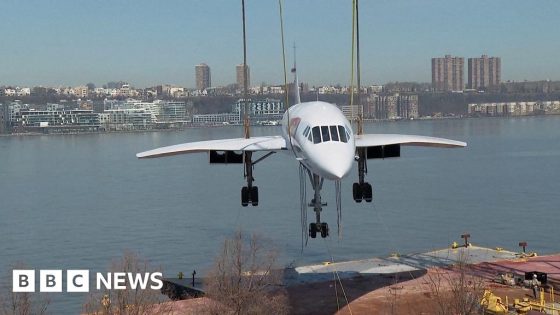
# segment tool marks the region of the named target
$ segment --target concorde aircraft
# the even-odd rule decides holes
[[[325,179],[337,182],[339,188],[341,179],[349,175],[354,162],[358,163],[358,182],[353,183],[353,198],[355,202],[372,202],[372,186],[364,180],[367,173],[367,160],[400,157],[400,146],[465,147],[467,143],[447,139],[415,135],[393,134],[354,134],[349,121],[336,105],[320,101],[300,102],[299,89],[295,89],[295,105],[291,106],[283,115],[281,135],[225,139],[193,142],[163,147],[137,154],[138,159],[152,158],[183,154],[208,152],[210,164],[219,163],[244,164],[246,184],[241,190],[241,206],[257,206],[259,202],[258,187],[253,185],[253,171],[254,165],[276,152],[285,151],[295,158],[309,178],[314,192],[313,198],[308,205],[302,205],[302,210],[308,206],[313,208],[316,218],[315,222],[309,224],[309,237],[316,238],[318,232],[323,239],[329,235],[329,228],[327,222],[321,222],[321,210],[326,204],[321,201],[321,190]],[[261,157],[254,159],[254,153],[263,152]],[[340,191],[338,187],[337,206],[339,207]],[[295,86],[299,86],[296,74],[295,76]],[[304,196],[301,201],[306,202]]]

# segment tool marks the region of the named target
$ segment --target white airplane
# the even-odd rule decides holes
[[[317,220],[309,225],[309,236],[315,238],[318,232],[324,238],[329,235],[328,223],[321,222],[320,215],[324,204],[321,200],[321,191],[324,179],[339,181],[349,175],[354,161],[358,163],[359,180],[353,184],[353,199],[357,202],[372,202],[372,186],[365,181],[368,159],[400,157],[400,146],[461,147],[465,147],[467,143],[447,139],[413,135],[391,134],[367,134],[357,135],[353,133],[350,122],[336,105],[320,101],[300,103],[299,89],[296,89],[296,104],[288,108],[283,117],[281,135],[201,141],[181,144],[159,148],[136,154],[138,158],[153,158],[181,154],[208,152],[210,163],[233,163],[244,164],[247,185],[241,189],[241,206],[257,206],[259,201],[258,194],[258,187],[253,185],[253,166],[277,151],[284,151],[295,157],[310,178],[314,193],[314,197],[308,207],[313,207]],[[257,152],[266,152],[263,156],[253,161],[253,155]],[[298,82],[296,74],[295,87]],[[341,200],[338,196],[337,204]],[[301,205],[304,210],[306,205]]]

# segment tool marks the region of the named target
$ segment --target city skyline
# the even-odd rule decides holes
[[[12,2],[9,10],[0,11],[0,26],[4,31],[3,48],[0,52],[0,85],[45,86],[75,86],[91,82],[100,85],[109,81],[124,80],[136,86],[145,87],[166,83],[195,88],[194,66],[203,62],[212,67],[212,85],[221,86],[236,82],[236,74],[231,68],[242,62],[240,4],[235,1],[182,2],[168,1],[157,6],[145,1],[112,3],[103,1],[82,3],[78,6],[61,0],[55,4],[46,2]],[[441,1],[406,2],[360,2],[362,69],[363,85],[400,81],[430,82],[430,58],[448,54],[467,57],[485,55],[502,57],[502,80],[560,80],[560,61],[554,56],[560,45],[555,39],[554,15],[560,7],[557,1],[543,1],[537,5],[520,1],[507,1],[452,3]],[[295,42],[298,47],[298,70],[302,81],[312,84],[349,84],[350,78],[351,2],[309,0],[305,2],[285,0],[285,36],[287,43]],[[277,1],[247,1],[248,62],[251,66],[251,80],[255,86],[261,83],[274,84],[283,82]],[[287,51],[288,65],[293,59],[293,53]],[[141,34],[142,40],[131,34]]]

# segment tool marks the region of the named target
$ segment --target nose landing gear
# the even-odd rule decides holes
[[[320,191],[321,191],[324,179],[315,174],[311,175],[310,173],[310,177],[314,191],[314,197],[308,207],[313,207],[314,211],[316,215],[316,222],[309,225],[309,236],[312,238],[316,238],[318,232],[322,238],[326,238],[329,234],[329,228],[327,222],[321,222],[321,215],[322,207],[327,205],[326,203],[322,203]]]
[[[319,232],[322,238],[326,238],[329,234],[329,228],[327,223],[324,222],[319,224],[315,223],[310,223],[309,232],[309,236],[312,238],[316,238],[318,232]]]

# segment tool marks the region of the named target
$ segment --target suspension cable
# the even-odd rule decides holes
[[[290,146],[291,144],[290,121],[289,112],[289,100],[288,93],[287,70],[286,65],[285,42],[284,38],[283,15],[283,0],[278,0],[279,8],[280,27],[281,33],[282,55],[283,64],[284,86],[285,106],[287,113],[287,130],[288,136],[290,140]]]
[[[242,0],[242,4],[243,38],[243,67],[244,101],[244,136],[246,139],[250,138],[250,131],[248,111],[248,105],[247,101],[248,95],[248,82],[247,77],[248,71],[247,67],[246,44],[246,35],[245,0]]]
[[[353,87],[354,89],[354,71],[355,43],[355,12],[356,0],[352,0],[352,29],[351,50],[351,71],[350,90],[349,88],[350,96],[350,103],[352,118],[354,118],[354,105],[353,100],[354,102],[353,96],[354,92]]]
[[[283,65],[284,83],[285,87],[284,89],[286,109],[290,108],[289,107],[288,93],[287,72],[286,67],[285,46],[284,36],[283,17],[283,2],[282,0],[278,0],[279,6],[280,23],[281,33],[282,53]]]
[[[361,109],[362,110],[358,109],[357,123],[357,134],[359,135],[363,134],[363,105],[361,101],[361,77],[360,54],[360,46],[359,23],[359,0],[355,0],[356,28],[356,59],[357,65],[356,63],[357,81],[357,102],[360,107],[361,105]]]
[[[299,168],[300,190],[300,196],[301,228],[301,251],[302,255],[304,246],[307,246],[309,234],[307,232],[307,190],[306,186],[308,171],[306,167],[300,162]]]
[[[342,212],[341,191],[341,180],[336,180],[335,183],[336,206],[337,214],[337,225],[338,239],[340,240],[342,237]]]

